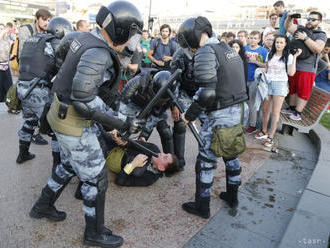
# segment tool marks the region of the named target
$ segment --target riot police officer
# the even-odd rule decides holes
[[[184,203],[181,207],[189,213],[205,218],[209,218],[210,214],[210,194],[213,181],[213,170],[216,166],[219,158],[211,151],[210,146],[214,127],[221,128],[233,126],[240,123],[241,119],[241,111],[245,108],[245,121],[247,118],[247,106],[245,102],[248,98],[245,84],[243,64],[238,54],[233,50],[224,42],[220,42],[214,37],[212,37],[212,27],[209,21],[204,17],[196,17],[198,18],[189,19],[183,23],[184,30],[178,38],[179,42],[182,47],[196,48],[198,50],[194,58],[194,71],[195,81],[200,87],[196,93],[193,102],[182,118],[186,122],[195,120],[203,111],[207,115],[202,124],[200,135],[203,137],[205,145],[203,149],[199,146],[199,153],[197,157],[195,168],[196,174],[196,186],[195,201]],[[241,169],[239,161],[237,157],[223,158],[226,166],[227,192],[223,192],[219,197],[224,200],[232,207],[237,207],[238,203],[237,196],[237,191],[241,182],[240,173]]]
[[[180,47],[173,56],[173,59],[171,63],[171,71],[175,71],[178,68],[182,70],[181,76],[179,80],[179,86],[177,91],[176,91],[179,104],[183,107],[185,112],[191,104],[193,100],[192,98],[198,89],[197,85],[194,81],[194,75],[193,56],[197,49],[193,49],[186,47]],[[180,169],[183,170],[185,165],[184,152],[185,154],[185,139],[186,127],[184,123],[180,118],[180,113],[178,107],[174,106],[171,106],[172,113],[172,117],[174,121],[173,133],[174,153],[178,157],[180,165]],[[179,36],[185,31],[185,25],[181,25],[178,32]],[[191,22],[195,19],[190,17],[189,22]],[[203,118],[202,115],[198,117],[202,121]]]
[[[51,20],[48,26],[46,35],[39,33],[27,39],[24,44],[20,58],[20,73],[17,86],[18,97],[19,97],[22,103],[24,123],[18,133],[19,139],[19,153],[16,162],[18,163],[22,163],[35,157],[35,155],[29,152],[30,145],[32,136],[37,126],[45,105],[50,99],[50,94],[51,80],[56,74],[59,68],[56,63],[55,52],[60,40],[65,34],[73,31],[72,26],[68,20],[60,17],[56,17]],[[58,147],[53,138],[52,146],[54,162],[59,161],[59,152]]]
[[[81,190],[86,223],[84,235],[84,244],[89,246],[112,247],[117,247],[123,244],[122,237],[114,235],[111,230],[104,227],[104,213],[105,195],[107,187],[107,171],[104,167],[105,161],[98,139],[99,129],[95,122],[103,125],[108,131],[114,128],[120,131],[128,130],[132,133],[136,132],[137,123],[131,122],[123,122],[116,118],[105,113],[117,94],[117,89],[111,86],[117,86],[120,78],[120,64],[116,51],[120,52],[127,46],[136,48],[140,38],[143,25],[141,14],[133,4],[125,1],[114,1],[108,7],[102,6],[96,17],[96,21],[100,28],[95,28],[89,33],[83,33],[71,42],[70,49],[60,70],[56,77],[52,90],[55,94],[53,102],[47,115],[47,119],[58,140],[61,153],[61,163],[56,168],[30,212],[31,218],[40,218],[44,217],[56,221],[63,221],[66,217],[66,213],[56,209],[54,204],[61,192],[73,176],[77,175],[83,183]]]
[[[142,111],[156,94],[161,87],[166,84],[171,75],[171,73],[167,71],[158,71],[158,69],[151,68],[147,68],[142,70],[143,71],[128,82],[123,89],[121,99],[119,106],[118,115],[120,119],[124,120],[128,117],[133,118],[137,113]],[[171,102],[166,93],[157,102],[157,103],[152,109],[149,115],[146,119],[146,123],[139,136],[139,140],[146,141],[150,136],[154,127],[156,127],[161,139],[162,146],[164,153],[174,153],[173,135],[169,125],[167,123],[167,116],[166,111],[170,106]],[[174,86],[170,89],[173,90]]]

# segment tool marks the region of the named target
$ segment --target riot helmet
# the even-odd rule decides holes
[[[73,32],[73,28],[71,24],[67,19],[60,17],[56,17],[52,19],[51,20],[48,25],[47,30],[47,32],[52,34],[57,37],[55,38],[61,39],[67,34],[71,32]]]
[[[112,3],[107,7],[103,6],[102,5],[96,17],[96,22],[100,27],[105,29],[108,34],[115,45],[121,45],[125,43],[132,38],[139,41],[142,33],[143,25],[143,20],[141,14],[137,8],[132,4],[126,1],[116,1]],[[134,37],[137,35],[136,39]]]
[[[158,71],[154,76],[152,82],[152,89],[151,89],[153,94],[151,95],[156,95],[159,90],[164,86],[165,86],[171,76],[171,73],[168,71]],[[164,93],[159,100],[157,105],[163,104],[165,102],[169,100],[169,95],[166,93]],[[174,84],[172,84],[172,87],[168,88],[173,91],[174,89]]]
[[[210,22],[209,22],[207,18],[199,16],[200,17],[194,18],[190,18],[185,21],[180,25],[179,30],[177,35],[178,39],[178,43],[179,43],[181,47],[185,48],[189,47],[190,48],[199,48],[199,45],[202,33],[206,32],[210,38],[212,35],[212,26]]]

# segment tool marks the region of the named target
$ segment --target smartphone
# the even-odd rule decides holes
[[[297,13],[293,14],[292,13],[291,18],[301,18],[301,14]]]

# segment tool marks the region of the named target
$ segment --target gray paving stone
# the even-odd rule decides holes
[[[327,163],[323,161],[319,163],[318,164],[318,165],[314,171],[311,179],[308,185],[307,186],[308,189],[326,195],[330,197],[330,187],[329,183],[330,175],[330,166],[325,166],[328,164]],[[330,204],[329,207],[330,209]]]
[[[310,169],[306,169],[299,164],[299,165],[293,162],[281,160],[274,160],[275,156],[272,156],[272,160],[268,160],[264,166],[259,170],[257,174],[253,177],[240,190],[241,192],[252,195],[252,196],[261,199],[263,195],[267,197],[267,193],[274,191],[274,190],[283,192],[291,195],[300,197],[308,182],[312,172]],[[314,164],[309,166],[315,166],[315,162],[312,163]]]
[[[227,222],[232,222],[228,219],[235,219],[227,214],[223,210],[222,214],[215,216],[205,228],[195,236],[183,248],[202,247],[208,248],[219,247],[231,247],[235,248],[239,247],[250,248],[274,248],[278,246],[278,242],[271,240],[264,236],[253,232],[248,230],[246,226],[232,223],[231,225]]]
[[[193,237],[192,240],[192,242],[189,242],[182,247],[185,248],[225,248],[223,247],[230,248],[236,248],[232,246],[230,246],[226,243],[221,242],[218,240],[214,239],[210,237],[205,238],[201,239],[198,237]]]
[[[314,192],[306,190],[303,195],[297,207],[297,210],[294,215],[280,244],[279,248],[296,247],[321,247],[325,248],[328,244],[330,225],[329,209],[330,203],[330,198]]]

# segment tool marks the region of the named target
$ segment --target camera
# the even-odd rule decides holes
[[[292,19],[293,18],[301,18],[301,14],[297,13],[290,15]]]

